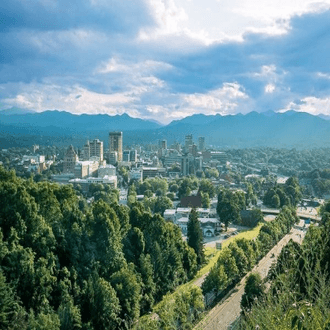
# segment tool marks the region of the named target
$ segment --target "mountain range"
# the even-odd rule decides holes
[[[196,114],[173,122],[165,126],[155,121],[133,118],[126,114],[111,116],[102,114],[92,115],[75,115],[65,111],[56,111],[35,112],[13,108],[6,110],[0,111],[0,147],[5,148],[16,146],[28,146],[34,143],[45,145],[64,145],[73,144],[80,147],[88,139],[98,138],[104,141],[107,147],[109,131],[123,131],[124,144],[156,143],[160,139],[167,139],[169,144],[175,141],[183,143],[185,135],[193,133],[193,138],[196,143],[199,136],[205,136],[207,144],[222,147],[255,147],[259,146],[292,147],[302,148],[330,146],[330,123],[326,117],[316,116],[306,113],[291,111],[280,113],[269,111],[261,113],[251,112],[245,115],[240,114],[223,116],[219,114],[213,115]]]

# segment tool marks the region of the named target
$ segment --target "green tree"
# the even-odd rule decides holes
[[[199,185],[199,192],[208,193],[209,197],[212,198],[214,197],[215,193],[215,188],[210,180],[206,179],[201,179]]]
[[[163,216],[165,210],[173,208],[173,202],[167,197],[162,196],[157,198],[155,203],[154,210],[155,213],[159,213]]]
[[[195,208],[193,208],[190,213],[188,222],[187,227],[187,241],[189,246],[193,248],[197,256],[197,262],[199,266],[205,261],[204,249],[203,244],[203,233],[198,218],[198,214]]]
[[[20,305],[13,292],[11,287],[6,283],[5,277],[2,272],[0,267],[0,329],[20,329],[24,328],[25,318],[25,311]]]
[[[226,230],[227,230],[229,223],[233,221],[239,223],[241,222],[241,218],[240,211],[244,208],[245,202],[241,199],[243,198],[245,199],[242,195],[234,193],[228,190],[224,190],[219,193],[218,197],[217,212],[219,216],[221,221],[225,224]]]
[[[210,199],[208,193],[205,193],[201,192],[202,203],[202,207],[205,208],[209,208],[210,206]]]
[[[247,312],[252,309],[251,308],[254,302],[258,299],[264,295],[265,290],[265,286],[262,281],[261,277],[259,273],[251,273],[247,278],[243,296],[242,295],[241,303],[241,307],[243,311],[243,312]]]

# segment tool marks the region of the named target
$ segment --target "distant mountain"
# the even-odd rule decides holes
[[[27,109],[22,109],[14,107],[11,108],[2,110],[0,110],[0,115],[17,115],[31,113],[35,113],[35,111]]]
[[[266,146],[291,147],[318,147],[330,145],[330,123],[318,117],[306,113],[291,111],[283,113],[279,113],[268,111],[264,113],[251,112],[245,115],[240,114],[223,116],[217,115],[211,116],[195,115],[173,122],[169,125],[160,129],[163,138],[168,138],[170,142],[174,140],[183,142],[185,134],[193,134],[193,138],[197,142],[198,136],[205,136],[207,143],[213,145],[224,147],[243,147]]]
[[[91,115],[86,114],[78,115],[63,111],[54,110],[52,111],[46,111],[38,113],[35,112],[31,113],[12,113],[9,115],[0,113],[0,124],[23,127],[52,127],[62,129],[68,129],[74,131],[93,131],[102,129],[113,130],[119,129],[124,130],[154,129],[162,126],[154,122],[131,117],[127,114],[111,116],[105,114]]]
[[[131,134],[126,134],[127,132],[134,131],[156,130],[162,126],[158,123],[137,118],[133,118],[126,114],[111,116],[105,114],[91,115],[84,114],[80,115],[72,114],[68,112],[55,110],[50,111],[27,113],[16,111],[0,111],[0,137],[3,147],[7,147],[9,145],[2,141],[10,140],[12,145],[15,139],[24,139],[24,145],[29,138],[34,143],[45,144],[49,142],[52,144],[64,145],[68,143],[79,145],[88,139],[99,138],[107,144],[109,131],[124,131],[124,139],[131,135],[135,136],[135,133]]]
[[[318,115],[317,116],[325,120],[330,120],[330,115],[320,114]]]
[[[62,111],[48,111],[39,113],[13,114],[9,115],[0,113],[0,147],[5,147],[21,145],[30,145],[34,143],[64,145],[73,144],[80,147],[88,139],[99,138],[104,141],[107,147],[109,131],[119,130],[124,132],[124,144],[133,144],[156,143],[160,139],[168,139],[168,145],[175,141],[183,143],[185,135],[192,134],[196,144],[199,136],[204,136],[207,144],[225,148],[230,147],[238,148],[264,146],[304,148],[330,146],[330,122],[319,117],[306,113],[291,111],[280,113],[269,111],[263,113],[251,112],[247,114],[227,115],[226,116],[197,114],[172,122],[165,127],[155,122],[130,117],[126,114],[113,116],[103,115],[75,115]]]

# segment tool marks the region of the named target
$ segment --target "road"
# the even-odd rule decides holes
[[[245,276],[228,297],[223,301],[212,309],[208,314],[195,328],[197,330],[226,330],[239,316],[241,311],[240,306],[241,298],[244,292],[245,280],[250,273]],[[289,241],[291,239],[297,242],[301,243],[305,235],[304,231],[299,229],[293,228],[289,234],[282,238],[276,246],[272,248],[264,258],[253,268],[252,272],[258,272],[262,278],[266,277],[272,263],[276,260],[282,249]],[[303,227],[304,223],[301,220],[299,226]]]

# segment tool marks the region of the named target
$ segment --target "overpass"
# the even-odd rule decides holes
[[[297,215],[300,219],[305,220],[309,219],[312,221],[316,222],[320,222],[321,221],[321,217],[317,216],[318,215],[313,215],[306,212],[297,212]],[[279,209],[276,209],[262,208],[261,211],[263,214],[272,215],[277,215],[281,212],[280,211]]]

